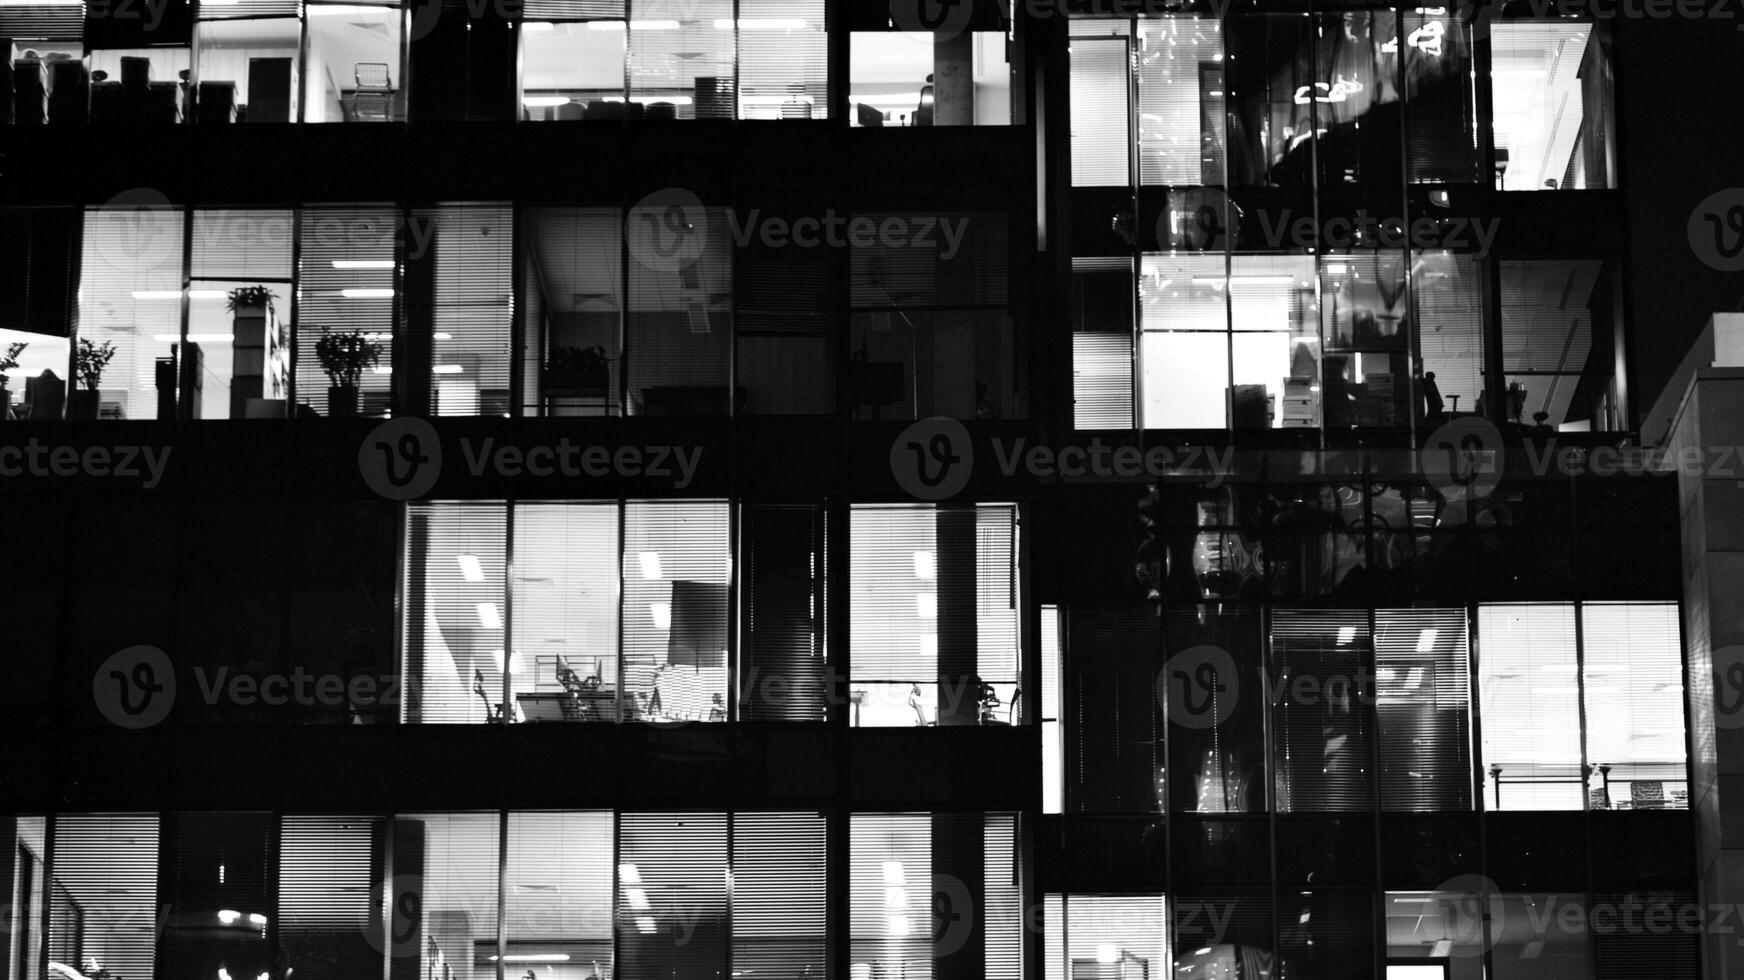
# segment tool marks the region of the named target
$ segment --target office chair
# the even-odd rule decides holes
[[[360,121],[389,121],[392,117],[393,90],[388,65],[384,63],[354,63],[355,88],[353,118]]]
[[[1658,780],[1637,780],[1630,783],[1631,809],[1661,809],[1665,807],[1665,797],[1663,783]]]
[[[928,721],[922,702],[922,695],[917,682],[911,685],[911,690],[907,703],[915,711],[917,719],[916,726],[923,727],[936,726],[936,721]]]

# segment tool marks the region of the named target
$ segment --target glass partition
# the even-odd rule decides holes
[[[1495,188],[1507,191],[1604,189],[1615,187],[1615,152],[1611,136],[1612,70],[1604,26],[1591,21],[1561,20],[1498,20],[1491,25],[1492,63],[1489,81],[1494,102]]]
[[[853,32],[851,36],[849,94],[850,125],[857,126],[1007,125],[1011,123],[1011,67],[1008,60],[1005,35],[997,32],[888,32]]]

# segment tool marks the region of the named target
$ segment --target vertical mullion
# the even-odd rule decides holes
[[[501,690],[500,724],[507,725],[514,720],[509,711],[512,699],[512,665],[515,654],[514,631],[515,593],[513,584],[515,577],[515,552],[517,500],[512,497],[505,503],[504,561],[503,624],[503,658],[501,668]]]

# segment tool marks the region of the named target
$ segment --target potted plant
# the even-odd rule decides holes
[[[99,345],[81,337],[76,350],[74,371],[77,379],[83,386],[83,390],[75,390],[69,394],[67,416],[73,419],[97,419],[99,411],[101,378],[107,366],[116,354],[114,342],[106,341]]]
[[[227,296],[227,310],[233,314],[246,314],[252,310],[263,316],[265,308],[272,305],[275,295],[265,285],[251,285],[230,290]]]
[[[18,356],[27,348],[28,343],[18,342],[7,345],[4,354],[0,354],[0,421],[6,420],[10,413],[11,392],[6,388],[9,380],[5,372],[19,366]]]
[[[564,389],[605,389],[609,383],[609,365],[603,346],[594,345],[589,347],[561,346],[553,348],[548,355],[543,381],[547,392]]]
[[[329,416],[336,418],[357,417],[359,405],[359,387],[364,371],[379,364],[383,346],[359,330],[334,332],[322,327],[322,335],[316,345],[316,355],[329,380]]]

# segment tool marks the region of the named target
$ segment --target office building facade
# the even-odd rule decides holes
[[[1656,104],[1620,70],[1657,24],[1533,9],[711,0],[58,3],[0,2],[9,61],[0,240],[0,493],[6,574],[5,978],[944,978],[1683,977],[1715,973],[1716,729],[1706,602],[1686,597],[1688,521],[1675,465],[1635,447],[1653,390],[1635,380],[1647,319],[1630,137]]]

